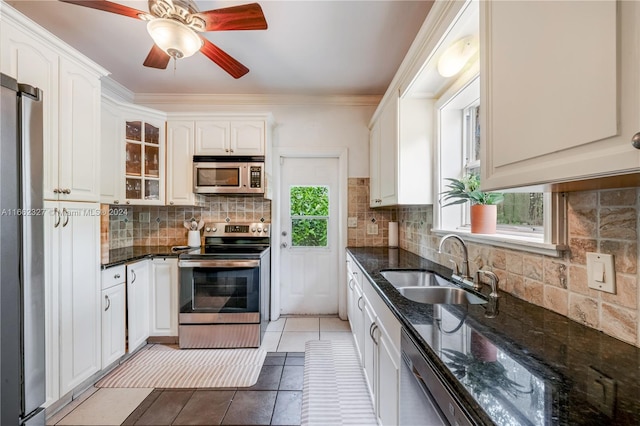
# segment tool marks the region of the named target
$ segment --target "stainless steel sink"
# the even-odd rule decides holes
[[[425,287],[415,286],[413,287],[399,287],[398,291],[406,298],[416,302],[428,304],[484,304],[486,301],[463,289],[456,287]]]
[[[451,285],[448,281],[438,276],[432,272],[423,270],[384,270],[379,273],[396,288],[409,287],[425,287]]]

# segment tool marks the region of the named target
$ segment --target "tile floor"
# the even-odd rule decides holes
[[[262,346],[268,353],[256,384],[248,388],[202,389],[184,389],[92,388],[50,419],[47,425],[100,425],[104,426],[121,425],[299,425],[301,421],[302,394],[304,367],[304,348],[306,340],[339,340],[352,338],[348,322],[334,317],[284,317],[277,321],[270,323],[265,334]]]

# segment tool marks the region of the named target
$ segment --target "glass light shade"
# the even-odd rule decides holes
[[[157,46],[161,48],[167,54],[177,59],[191,56],[201,48],[203,43],[199,36],[192,29],[178,21],[171,19],[165,19],[159,18],[148,22],[147,26],[147,30]]]
[[[456,41],[451,46],[447,48],[438,61],[437,68],[440,75],[444,77],[450,77],[458,73],[467,63],[472,56],[477,52],[478,48],[477,38],[470,36]]]

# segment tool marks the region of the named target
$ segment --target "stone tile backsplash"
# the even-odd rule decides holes
[[[112,213],[121,213],[109,216],[109,249],[133,246],[139,246],[160,245],[167,246],[187,244],[187,230],[184,226],[184,221],[194,218],[198,221],[202,218],[206,222],[224,222],[227,217],[233,222],[258,222],[262,217],[267,222],[271,222],[271,201],[261,197],[245,196],[208,196],[197,206],[111,206]],[[141,221],[141,213],[149,213],[149,222]]]
[[[397,221],[397,208],[386,209],[382,208],[372,209],[369,206],[369,178],[348,178],[348,217],[357,217],[357,226],[353,228],[348,228],[348,246],[355,247],[369,247],[388,246],[388,225],[390,221]],[[367,231],[367,224],[378,224],[378,232],[370,235]]]
[[[475,243],[468,243],[470,266],[473,274],[479,268],[492,270],[499,276],[501,289],[517,297],[547,308],[583,324],[634,345],[640,346],[640,335],[638,309],[640,295],[639,286],[638,256],[640,213],[639,188],[575,192],[568,193],[568,212],[567,217],[569,250],[559,258],[551,257]],[[433,206],[400,206],[395,211],[369,210],[368,205],[368,179],[349,179],[349,214],[358,213],[358,229],[349,229],[349,246],[371,246],[362,231],[367,229],[363,220],[371,214],[387,215],[399,221],[399,247],[448,266],[450,258],[460,262],[461,256],[457,245],[447,246],[452,254],[437,254],[439,237],[431,233],[433,226]],[[586,252],[614,254],[616,274],[616,294],[603,293],[587,287]],[[366,204],[358,196],[367,192]]]

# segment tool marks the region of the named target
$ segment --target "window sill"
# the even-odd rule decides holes
[[[530,236],[518,236],[498,233],[494,234],[472,234],[469,230],[459,229],[454,230],[432,229],[431,232],[438,236],[443,236],[447,234],[455,234],[470,242],[486,244],[494,246],[534,253],[552,257],[562,257],[562,253],[568,249],[568,246],[548,243],[544,243],[542,237]]]

